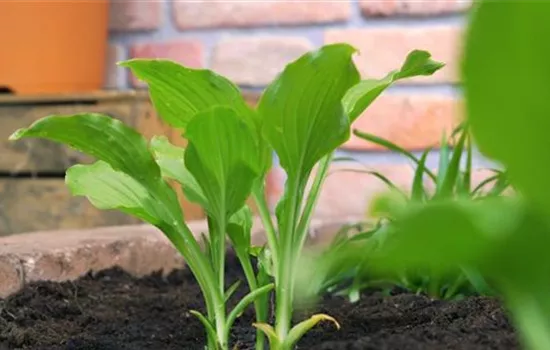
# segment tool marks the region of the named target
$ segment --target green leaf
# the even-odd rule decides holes
[[[189,312],[196,317],[202,323],[205,328],[209,342],[213,344],[218,344],[216,332],[214,326],[203,314],[198,311],[194,310],[190,310]]]
[[[19,129],[10,136],[10,140],[18,140],[24,138],[43,138],[65,144],[79,151],[93,156],[110,164],[114,170],[121,171],[131,176],[135,176],[137,181],[143,184],[158,186],[161,181],[160,169],[149,152],[145,138],[136,131],[118,120],[102,114],[88,113],[90,114],[78,114],[69,116],[55,115],[43,118],[35,122],[28,128]]]
[[[462,157],[464,146],[465,141],[468,133],[463,133],[453,151],[452,157],[447,166],[443,180],[440,186],[438,186],[437,191],[435,197],[439,198],[451,196],[456,185],[458,177],[460,173],[460,161]]]
[[[138,58],[120,62],[119,65],[130,68],[135,76],[148,84],[150,96],[156,110],[165,121],[176,128],[185,128],[191,119],[197,114],[215,106],[230,106],[241,116],[251,121],[253,112],[246,103],[239,89],[228,79],[210,70],[189,68],[172,61],[155,59],[142,59]]]
[[[299,323],[292,328],[287,336],[284,341],[284,346],[289,349],[292,349],[295,345],[306,333],[320,322],[323,321],[330,321],[335,325],[337,329],[341,329],[339,323],[332,317],[325,314],[317,314],[310,317],[310,318]]]
[[[346,44],[335,44],[325,46],[315,51],[308,53],[286,66],[284,70],[269,86],[262,95],[258,109],[264,121],[264,135],[278,155],[281,165],[289,175],[298,181],[309,174],[316,162],[348,139],[350,124],[342,105],[341,100],[347,90],[359,81],[359,74],[352,60],[352,55],[357,50]]]
[[[400,154],[408,158],[412,161],[418,166],[420,161],[416,156],[410,152],[395,144],[387,140],[372,134],[364,132],[354,129],[353,131],[354,135],[362,139],[376,144],[385,148],[389,150]],[[436,178],[435,174],[425,167],[426,174],[435,182]]]
[[[466,140],[467,155],[466,162],[466,168],[464,172],[462,177],[462,181],[459,188],[460,194],[465,196],[469,195],[471,187],[472,167],[473,162],[472,147],[472,140],[469,135]],[[466,132],[468,131],[463,131]]]
[[[359,173],[373,176],[383,182],[390,189],[402,194],[404,198],[408,196],[398,187],[389,179],[384,175],[379,172],[364,169],[344,168],[340,168],[329,172],[328,176],[335,173],[344,172],[348,172]]]
[[[473,14],[466,38],[465,52],[462,69],[464,82],[467,115],[472,133],[481,152],[486,156],[497,160],[505,166],[514,185],[521,193],[534,201],[547,213],[546,217],[550,219],[550,187],[547,182],[550,177],[550,163],[542,160],[547,159],[550,142],[548,135],[550,128],[550,104],[548,100],[550,89],[548,82],[550,78],[550,47],[546,43],[550,34],[550,2],[514,1],[498,2],[482,1]]]
[[[98,161],[91,165],[75,165],[67,170],[65,181],[74,196],[85,196],[97,209],[116,209],[137,217],[156,226],[162,226],[159,215],[156,211],[157,204],[153,196],[148,192],[146,188],[129,175],[120,171],[115,171],[109,164],[102,161]]]
[[[262,136],[262,126],[263,120],[256,111],[249,107],[238,87],[226,78],[210,70],[202,69],[193,69],[168,60],[148,59],[132,59],[120,63],[121,66],[127,67],[140,79],[148,83],[150,96],[157,112],[169,124],[175,127],[184,129],[194,116],[216,106],[231,107],[244,122],[254,131],[258,152],[258,166],[264,175],[272,165],[272,153]]]
[[[201,207],[210,209],[209,204],[200,186],[193,176],[185,166],[184,158],[185,150],[186,149],[172,145],[165,136],[156,136],[152,138],[150,146],[157,163],[161,170],[163,176],[175,180],[180,184],[187,199],[193,202],[198,203]]]
[[[369,79],[361,81],[347,92],[343,99],[344,108],[349,117],[351,122],[355,121],[363,111],[367,109],[377,97],[396,81],[410,77],[431,75],[444,66],[444,63],[433,61],[429,52],[420,50],[413,50],[408,55],[404,63],[400,69],[391,72],[385,77],[381,79]]]
[[[209,204],[209,214],[218,220],[226,221],[232,215],[243,206],[250,193],[253,182],[259,175],[256,167],[257,151],[255,139],[250,129],[232,109],[224,107],[215,107],[200,113],[188,124],[185,136],[190,141],[185,153],[185,164],[201,188],[203,193]]]
[[[412,188],[411,195],[411,199],[414,201],[421,201],[425,199],[426,193],[424,187],[423,178],[426,160],[428,155],[432,148],[428,148],[428,149],[424,151],[421,157],[418,165],[414,175]]]
[[[408,55],[405,62],[397,74],[396,79],[401,79],[413,77],[418,76],[429,76],[433,74],[437,71],[445,66],[444,63],[435,61],[431,59],[431,55],[429,52],[421,50],[412,50]]]
[[[273,290],[275,284],[271,283],[258,288],[252,291],[240,300],[228,316],[227,321],[227,329],[231,328],[235,320],[243,313],[247,306],[254,302],[258,298]]]
[[[225,293],[224,299],[227,304],[228,301],[238,288],[240,286],[241,282],[242,281],[238,280],[230,286]]]
[[[438,170],[436,182],[436,193],[440,189],[444,182],[447,175],[447,171],[449,166],[450,158],[450,149],[448,140],[444,131],[441,138],[441,145],[438,166]]]
[[[252,216],[252,212],[249,207],[245,205],[231,217],[227,229],[227,233],[238,255],[239,255],[243,258],[248,258],[251,242]]]
[[[260,330],[267,336],[269,341],[270,349],[279,349],[280,345],[280,340],[272,326],[268,324],[264,323],[253,323],[254,327]]]

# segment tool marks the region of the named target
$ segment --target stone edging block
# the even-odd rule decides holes
[[[168,272],[173,269],[183,267],[184,261],[165,236],[155,227],[148,225],[130,225],[77,230],[43,231],[0,237],[0,299],[16,292],[27,283],[42,280],[62,281],[75,279],[91,271],[100,271],[117,265],[131,273],[140,276],[157,271]],[[342,224],[348,220],[325,222],[321,220],[313,220],[310,232],[310,244],[317,244],[325,241],[335,233]],[[260,219],[255,219],[252,235],[252,244],[262,244],[265,240]],[[207,231],[206,221],[202,220],[187,223],[196,236]]]

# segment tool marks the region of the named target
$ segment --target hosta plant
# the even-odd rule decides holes
[[[337,171],[353,171],[377,178],[396,194],[396,198],[406,203],[425,203],[433,200],[470,198],[478,200],[501,195],[509,186],[506,173],[498,169],[490,169],[493,173],[474,186],[472,177],[474,173],[471,136],[467,124],[462,122],[449,136],[442,135],[437,172],[427,168],[426,160],[433,148],[429,148],[419,157],[390,141],[364,131],[354,130],[355,136],[378,145],[403,156],[410,160],[415,169],[411,188],[406,192],[401,189],[382,173],[374,170],[341,168]],[[430,272],[408,268],[401,272],[390,276],[375,275],[367,266],[369,255],[365,253],[363,264],[349,266],[348,270],[340,266],[338,270],[327,272],[322,269],[317,270],[328,274],[316,278],[318,284],[308,283],[309,287],[318,290],[309,292],[319,296],[329,293],[348,296],[351,301],[357,301],[362,290],[373,287],[391,289],[397,286],[416,293],[423,293],[438,299],[452,299],[474,294],[487,294],[492,292],[486,282],[478,272],[465,266],[460,267],[444,276],[431,276]],[[357,223],[344,226],[323,254],[324,263],[330,264],[330,257],[338,257],[338,253],[350,244],[368,244],[370,249],[383,249],[381,245],[394,218],[390,213],[382,211],[369,213],[370,218],[376,223]],[[358,228],[363,229],[358,233],[350,233]]]
[[[191,311],[205,326],[208,349],[228,349],[231,325],[250,303],[256,308],[257,349],[263,349],[265,333],[272,349],[291,349],[309,329],[322,320],[333,320],[330,316],[318,314],[292,327],[293,308],[297,262],[306,238],[311,217],[334,150],[349,138],[351,124],[377,96],[395,81],[418,75],[430,75],[443,65],[432,60],[428,52],[415,50],[408,55],[402,67],[381,79],[361,80],[353,60],[356,49],[346,44],[332,44],[308,53],[287,65],[262,94],[257,108],[251,108],[245,102],[239,90],[232,82],[210,70],[188,68],[167,60],[134,59],[120,63],[148,85],[152,103],[163,120],[181,132],[188,143],[185,149],[171,145],[165,137],[155,137],[149,141],[130,127],[106,115],[85,113],[67,116],[48,116],[13,134],[10,139],[42,138],[62,143],[98,158],[95,164],[74,166],[67,171],[66,183],[74,195],[85,196],[99,209],[117,209],[146,221],[159,228],[182,254],[202,290],[207,312]],[[230,311],[225,303],[239,285],[227,286],[224,279],[225,270],[226,238],[228,238],[242,266],[250,292]],[[207,214],[209,234],[196,239],[187,225],[175,193],[167,183],[166,179],[179,182],[187,199],[201,205]],[[264,184],[274,151],[287,175],[285,192],[276,209],[276,222],[272,221],[264,193]],[[251,195],[255,200],[265,228],[267,243],[265,247],[250,247],[251,212],[244,202]],[[268,325],[269,294],[273,289],[275,293],[275,325]],[[313,180],[313,187],[306,197],[306,185],[315,165],[319,167]],[[251,262],[252,254],[259,259],[256,271]]]

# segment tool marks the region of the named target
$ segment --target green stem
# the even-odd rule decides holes
[[[279,263],[277,267],[276,290],[276,333],[282,344],[290,329],[292,310],[293,259],[295,254],[293,248],[294,238],[294,234],[297,222],[297,212],[299,207],[300,181],[294,176],[288,176],[285,201],[284,216],[281,221],[282,225],[282,229],[279,237],[281,244]]]
[[[238,256],[239,259],[249,286],[250,291],[252,292],[258,289],[258,285],[256,277],[250,260],[248,256],[242,256],[240,253]],[[267,321],[267,311],[268,307],[267,303],[261,301],[267,301],[268,299],[260,297],[254,301],[254,305],[256,313],[256,321],[259,323],[263,323]],[[265,335],[259,328],[256,332],[256,350],[262,350],[264,347],[265,339]]]
[[[209,318],[213,316],[217,324],[216,330],[218,338],[216,341],[222,345],[226,344],[224,349],[227,349],[227,340],[223,339],[225,331],[225,304],[223,296],[216,287],[216,281],[214,272],[211,267],[207,262],[198,244],[188,226],[180,222],[175,221],[176,231],[168,235],[170,239],[179,252],[184,256],[200,287],[205,301]],[[208,338],[207,342],[209,349],[216,350],[217,346],[213,340]],[[220,324],[224,324],[222,328],[219,328]]]
[[[224,296],[225,292],[225,243],[226,221],[224,215],[219,215],[220,220],[216,220],[216,227],[214,234],[216,237],[216,253],[217,255],[215,265],[217,269],[218,279],[218,288],[220,295]],[[220,304],[216,305],[216,330],[222,350],[228,348],[228,337],[226,327],[226,307],[224,302]]]
[[[265,188],[262,181],[252,189],[252,194],[253,196],[258,208],[259,214],[266,232],[266,237],[272,256],[273,266],[278,266],[279,249],[278,244],[276,232],[270,213],[265,197]]]
[[[307,234],[310,223],[324,182],[327,176],[334,153],[331,153],[321,159],[319,163],[319,167],[317,171],[310,191],[308,195],[305,207],[298,225],[297,234],[297,246],[296,253],[299,254],[307,238]]]

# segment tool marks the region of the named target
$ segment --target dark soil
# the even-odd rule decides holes
[[[90,274],[76,281],[63,283],[41,282],[29,285],[17,294],[0,301],[0,349],[77,349],[82,350],[203,349],[204,335],[201,324],[188,311],[192,309],[202,310],[203,305],[199,289],[187,271],[174,271],[167,277],[157,274],[138,279],[115,268],[94,274]],[[431,300],[426,297],[403,293],[387,296],[375,291],[365,294],[359,303],[351,304],[341,298],[326,298],[316,310],[335,317],[343,327],[338,331],[329,323],[319,325],[299,342],[299,349],[373,349],[388,350],[519,349],[516,337],[499,303],[494,299],[475,297],[453,302]],[[233,330],[233,343],[239,349],[253,349],[252,309],[238,320]],[[228,279],[233,280],[241,276],[235,261],[230,261]],[[301,319],[307,316],[306,312],[296,316]]]

